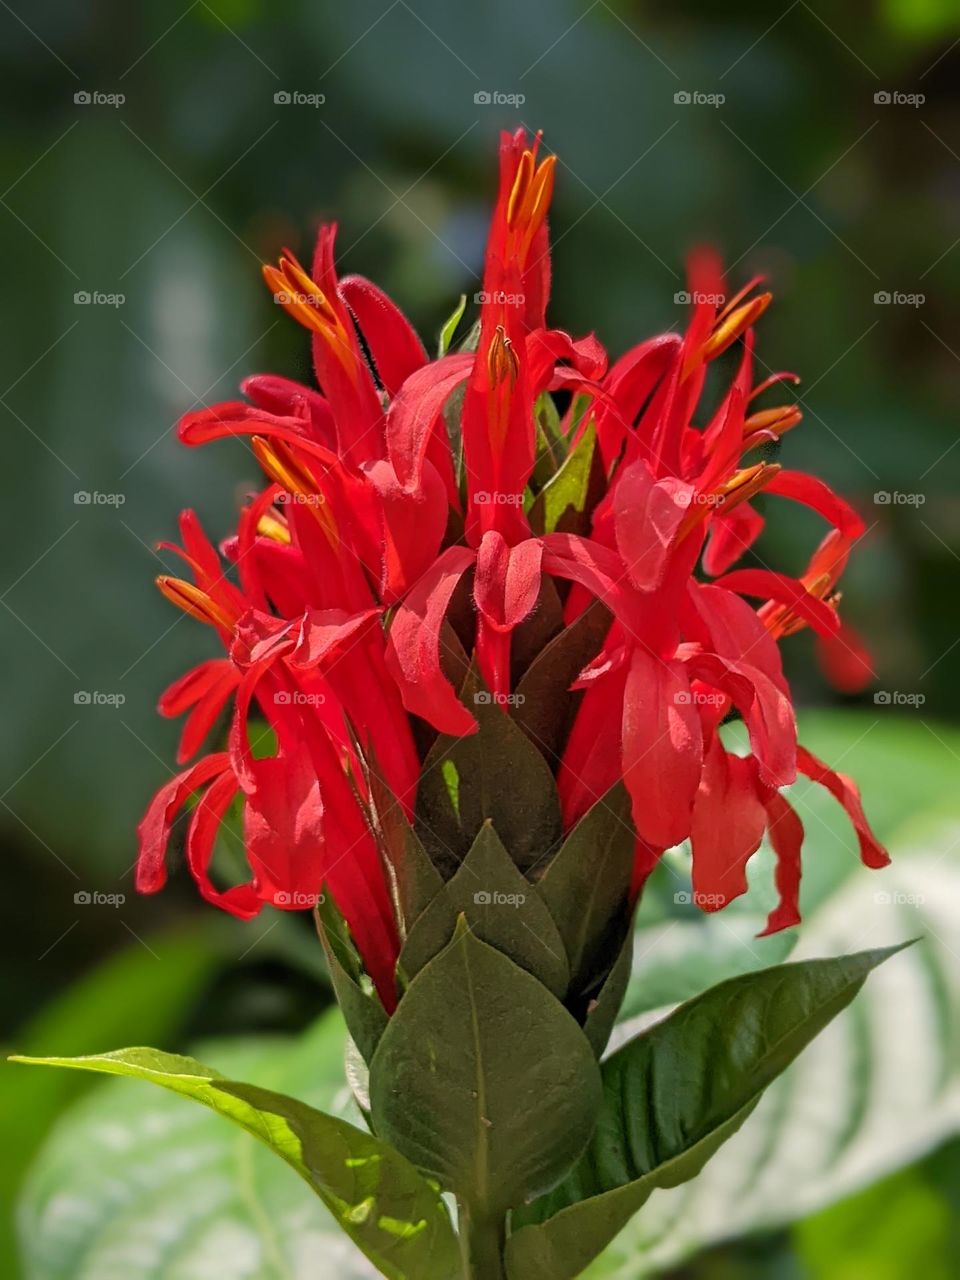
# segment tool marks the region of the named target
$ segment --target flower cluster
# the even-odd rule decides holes
[[[856,636],[838,620],[836,582],[864,525],[854,510],[820,481],[774,462],[781,438],[802,416],[776,393],[797,378],[784,372],[755,381],[753,326],[772,300],[755,279],[727,300],[720,266],[709,252],[691,259],[689,325],[636,345],[612,364],[595,336],[576,339],[545,322],[551,271],[546,223],[555,163],[520,131],[501,140],[499,189],[487,247],[479,323],[460,349],[432,359],[397,306],[367,279],[336,275],[333,225],[322,228],[310,274],[289,251],[263,273],[278,302],[310,332],[318,390],[271,375],[247,378],[241,399],[185,416],[179,438],[191,447],[226,436],[247,436],[267,481],[241,511],[236,534],[214,549],[192,511],[180,518],[185,578],[159,578],[165,596],[216,632],[225,650],[179,679],[160,700],[164,716],[188,713],[179,749],[183,771],[160,789],[141,824],[138,887],[149,893],[163,886],[172,824],[196,792],[185,840],[186,861],[204,897],[238,916],[253,916],[265,904],[298,908],[330,892],[387,1010],[395,1005],[394,973],[400,942],[391,889],[367,807],[371,767],[412,821],[430,732],[461,737],[476,731],[478,721],[452,681],[447,651],[460,642],[487,692],[507,716],[530,646],[515,641],[551,596],[569,628],[590,608],[603,613],[602,640],[575,677],[576,712],[557,752],[545,749],[568,830],[622,778],[629,792],[636,842],[635,892],[666,848],[691,840],[695,900],[714,910],[746,891],[746,864],[767,832],[776,856],[779,897],[767,931],[797,923],[803,825],[783,791],[801,772],[828,788],[848,811],[868,866],[887,861],[866,823],[855,784],[800,747],[777,642],[804,626],[817,632],[828,671],[846,688],[869,678],[869,662]],[[758,495],[802,503],[825,520],[826,535],[799,579],[770,569],[751,551],[765,522],[752,500]],[[209,874],[218,830],[238,796],[250,877],[245,883],[219,888]],[[749,755],[728,752],[718,729],[731,712],[740,714],[749,736]],[[226,747],[195,759],[231,701],[232,717]],[[723,386],[705,408],[707,374],[718,360]],[[589,475],[580,488],[557,483],[572,473]]]

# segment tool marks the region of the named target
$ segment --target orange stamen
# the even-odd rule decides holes
[[[161,575],[156,578],[156,584],[164,596],[180,609],[206,624],[218,626],[232,632],[235,620],[205,592],[193,584],[185,580],[166,575]]]
[[[295,498],[302,499],[321,527],[331,545],[338,546],[339,538],[335,519],[316,480],[290,449],[281,441],[269,442],[263,437],[253,436],[251,442],[252,450],[267,476]]]
[[[701,358],[706,361],[716,358],[729,348],[747,329],[751,327],[767,308],[772,300],[772,293],[766,292],[739,306],[728,314],[723,313],[710,336],[701,348]]]

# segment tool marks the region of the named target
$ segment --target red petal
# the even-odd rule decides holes
[[[769,837],[777,858],[775,880],[779,895],[778,905],[771,911],[764,929],[759,936],[766,936],[800,923],[799,894],[801,875],[801,849],[804,837],[804,829],[801,821],[793,808],[779,792],[773,790],[765,800]]]
[[[760,535],[765,525],[764,518],[746,501],[736,506],[727,514],[719,513],[711,519],[709,527],[709,538],[703,559],[703,570],[712,577],[723,574],[753,545]]]
[[[463,546],[451,546],[443,553],[412,589],[398,609],[390,628],[386,653],[387,666],[399,688],[406,710],[422,717],[442,732],[458,736],[476,731],[477,722],[459,699],[455,690],[443,673],[440,664],[440,633],[447,607],[460,578],[474,562],[475,554]]]
[[[621,471],[615,483],[613,494],[616,541],[630,580],[639,590],[651,591],[660,584],[679,529],[687,515],[696,494],[695,487],[672,477],[657,482],[643,461],[633,463]]]
[[[389,457],[402,486],[410,493],[420,487],[423,463],[435,426],[447,399],[457,386],[469,376],[474,360],[473,354],[457,354],[446,356],[427,365],[410,376],[399,391],[388,411],[386,423],[386,440]]]
[[[217,890],[210,880],[208,872],[217,834],[227,811],[238,790],[236,780],[232,773],[226,772],[214,781],[198,804],[192,817],[186,843],[187,862],[204,899],[242,919],[249,919],[258,914],[262,904],[254,881],[230,887],[224,891]]]
[[[841,693],[858,694],[876,678],[871,654],[864,640],[849,624],[842,623],[836,636],[829,638],[817,637],[816,649],[819,662],[830,684]]]
[[[528,616],[536,604],[541,584],[542,547],[537,539],[526,540],[511,548],[499,532],[489,531],[483,537],[478,551],[474,595],[478,608],[490,625],[500,631],[509,632]]]
[[[787,693],[759,668],[749,663],[726,658],[716,654],[699,654],[690,658],[687,664],[691,672],[731,697],[743,716],[763,781],[772,788],[788,785],[795,780],[797,767],[796,724],[792,703]]]
[[[428,356],[415,330],[399,308],[386,294],[370,281],[358,274],[341,279],[339,287],[340,294],[354,316],[375,364],[382,384],[391,397],[396,395],[404,381],[414,372],[427,364]]]
[[[766,812],[758,794],[755,763],[752,758],[734,755],[725,750],[718,736],[714,735],[705,755],[703,772],[694,807],[692,825],[693,879],[694,901],[700,909],[709,912],[721,909],[747,891],[746,863],[760,846],[766,824]]]
[[[840,625],[835,611],[807,590],[800,581],[788,575],[762,569],[741,569],[733,571],[718,579],[715,585],[737,593],[766,600],[773,600],[786,605],[807,622],[819,634],[829,637],[836,634]]]
[[[139,847],[136,869],[136,889],[142,893],[152,893],[162,888],[166,880],[165,855],[171,829],[178,813],[190,795],[219,774],[231,769],[228,753],[216,753],[206,757],[171,779],[157,792],[138,827]]]
[[[866,866],[877,869],[888,865],[890,857],[874,835],[863,810],[859,789],[854,781],[847,775],[835,772],[806,749],[800,745],[797,758],[801,772],[827,789],[843,806],[857,834],[861,859]]]
[[[801,472],[782,470],[764,485],[764,492],[793,500],[814,510],[848,538],[856,538],[862,535],[865,525],[858,513],[826,484],[818,478]]]
[[[702,767],[702,738],[701,725],[683,664],[676,661],[666,662],[638,647],[634,650],[626,681],[623,710],[623,775],[632,800],[632,813],[639,836],[656,847],[668,848],[689,836],[692,810]]]

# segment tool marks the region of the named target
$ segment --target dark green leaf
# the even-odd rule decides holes
[[[631,817],[629,795],[621,781],[599,799],[576,825],[550,863],[537,888],[558,927],[569,959],[573,992],[587,989],[606,953],[607,967],[612,960],[610,939],[621,940],[625,929],[636,836]]]
[[[583,1031],[599,1058],[606,1047],[617,1018],[630,979],[634,946],[634,934],[632,928],[628,928],[626,937],[612,966],[595,999],[589,1003]]]
[[[559,762],[573,716],[583,694],[570,692],[570,687],[584,666],[598,654],[610,625],[611,615],[599,602],[593,601],[578,619],[552,640],[532,663],[517,685],[513,717],[525,734],[553,767]]]
[[[370,1071],[371,1104],[377,1132],[484,1217],[494,1216],[554,1185],[582,1152],[594,1127],[601,1096],[600,1073],[584,1034],[560,1003],[540,983],[507,958],[473,936],[464,921],[452,943],[414,978],[381,1040]]]
[[[565,995],[569,981],[569,969],[562,939],[546,905],[513,863],[489,821],[482,828],[465,860],[447,885],[425,911],[412,930],[400,958],[400,968],[409,980],[451,941],[458,916],[463,915],[476,936],[503,953],[542,982],[560,999]]]
[[[351,1035],[363,1058],[369,1062],[387,1022],[387,1015],[369,979],[363,972],[359,956],[352,944],[346,925],[330,896],[327,892],[315,911],[318,933],[323,946],[336,996]]]
[[[460,696],[479,722],[479,732],[459,739],[440,736],[425,759],[417,800],[417,831],[434,864],[449,876],[464,859],[486,819],[495,821],[499,836],[516,865],[524,872],[552,853],[560,834],[560,811],[553,775],[542,757],[504,711],[495,704],[472,670],[465,682]]]
[[[546,1198],[513,1216],[523,1225],[510,1239],[507,1254],[509,1275],[518,1280],[572,1280],[610,1241],[657,1187],[673,1187],[695,1176],[718,1147],[740,1127],[766,1087],[857,993],[869,972],[899,948],[894,947],[849,956],[786,965],[728,980],[684,1005],[616,1052],[603,1066],[605,1104],[587,1152],[569,1177]]]

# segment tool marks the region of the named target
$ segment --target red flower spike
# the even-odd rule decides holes
[[[557,696],[569,689],[571,714],[549,751],[565,831],[622,779],[629,793],[637,841],[632,891],[637,894],[666,848],[691,840],[695,901],[716,911],[747,890],[747,863],[768,833],[779,898],[764,933],[798,922],[803,825],[782,792],[800,771],[833,793],[851,818],[865,864],[879,868],[888,858],[868,826],[856,785],[797,745],[795,715],[777,645],[805,625],[815,629],[821,661],[838,688],[859,690],[873,674],[864,643],[839,617],[838,581],[864,526],[857,512],[818,479],[757,458],[757,447],[781,439],[803,419],[798,406],[757,400],[798,380],[778,372],[754,385],[754,326],[772,300],[756,280],[728,294],[719,260],[708,250],[691,257],[688,330],[642,341],[611,364],[599,342],[546,327],[550,266],[546,223],[557,167],[522,130],[501,138],[499,186],[486,250],[477,349],[432,360],[398,306],[368,279],[335,274],[333,225],[321,227],[310,274],[287,252],[263,273],[280,304],[311,333],[318,389],[262,373],[242,382],[245,398],[186,413],[177,430],[186,445],[244,436],[267,478],[217,552],[190,511],[180,519],[184,576],[162,575],[158,586],[175,605],[214,630],[225,650],[173,683],[159,701],[162,715],[186,717],[177,760],[193,760],[232,703],[227,749],[202,756],[160,788],[139,828],[138,889],[161,889],[172,825],[193,795],[185,859],[204,899],[238,916],[310,906],[322,892],[333,896],[386,1011],[393,1010],[400,929],[371,811],[373,766],[411,820],[422,767],[413,718],[453,737],[476,733],[479,724],[445,674],[442,648],[450,625],[507,715],[522,628],[524,665],[536,660],[537,607],[550,635],[558,598],[568,625],[598,600],[612,618],[576,673],[558,670]],[[526,514],[545,483],[543,457],[535,468],[538,399],[560,390],[571,399],[560,428],[568,448],[595,429],[600,461],[582,531],[534,535]],[[751,500],[759,493],[804,504],[830,526],[801,577],[738,564],[765,527]],[[241,807],[249,879],[223,887],[213,869],[217,836],[232,805]],[[705,411],[703,390],[710,363],[736,348],[735,368]],[[718,730],[732,710],[746,723],[749,754],[728,753]],[[451,605],[465,576],[474,613]],[[254,747],[267,734],[276,746],[271,756]]]

